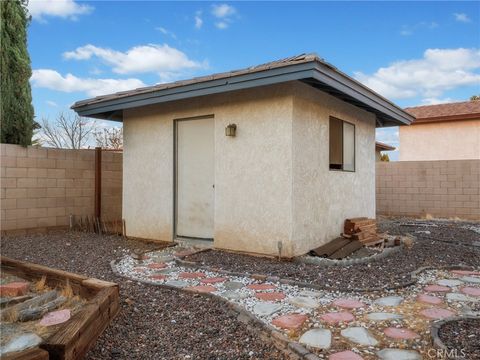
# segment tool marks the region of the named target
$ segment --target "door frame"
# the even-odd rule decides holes
[[[178,208],[177,204],[178,198],[178,188],[177,184],[178,180],[178,165],[178,123],[184,121],[198,120],[207,119],[212,119],[214,122],[214,130],[215,128],[215,121],[214,114],[206,114],[197,116],[181,118],[174,118],[173,121],[173,188],[173,224],[172,241],[178,238],[183,239],[188,239],[210,241],[214,242],[214,238],[202,238],[196,237],[180,236],[177,234],[177,230]],[[214,210],[215,208],[215,199],[214,201]],[[215,155],[214,157],[214,165],[215,163]],[[214,228],[215,226],[215,220],[214,222]],[[215,133],[214,138],[215,140]],[[215,142],[214,147],[215,149]]]

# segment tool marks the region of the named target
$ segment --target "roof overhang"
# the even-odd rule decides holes
[[[82,116],[118,121],[123,121],[123,110],[184,99],[221,93],[298,80],[370,112],[374,113],[377,119],[376,126],[380,127],[404,125],[409,125],[415,118],[407,112],[350,77],[340,72],[332,66],[318,61],[309,62],[280,67],[223,78],[176,86],[159,89],[121,97],[89,102],[85,101],[77,102],[71,108]]]

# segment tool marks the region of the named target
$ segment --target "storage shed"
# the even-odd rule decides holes
[[[128,236],[171,241],[177,238],[212,239],[215,248],[270,255],[295,256],[327,242],[340,234],[345,217],[375,217],[375,127],[407,125],[415,118],[400,108],[313,54],[297,56],[240,70],[122,92],[77,102],[72,107],[79,115],[123,122],[124,138],[123,216]]]

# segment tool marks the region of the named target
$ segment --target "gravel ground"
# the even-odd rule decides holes
[[[128,249],[140,249],[149,250],[159,247],[132,241],[126,241],[119,237],[72,232],[44,235],[36,235],[16,237],[3,237],[1,243],[1,253],[6,256],[45,265],[118,283],[120,287],[121,305],[121,312],[99,339],[92,350],[87,354],[86,359],[286,359],[285,355],[277,350],[274,346],[259,339],[258,334],[239,321],[227,311],[221,302],[212,299],[134,282],[117,276],[112,272],[109,264],[111,260],[121,257]]]
[[[462,348],[468,356],[468,360],[480,359],[480,319],[467,319],[448,323],[441,327],[439,333],[440,338],[445,345],[450,349],[457,351],[460,356]]]
[[[257,257],[218,251],[206,251],[187,257],[186,260],[192,261],[222,269],[240,272],[274,275],[285,278],[314,283],[328,289],[343,290],[376,288],[386,286],[396,286],[407,283],[410,279],[410,272],[424,266],[436,266],[457,265],[480,266],[480,247],[472,246],[461,246],[457,243],[465,243],[470,244],[479,240],[480,235],[472,230],[464,229],[465,223],[451,223],[442,222],[441,226],[435,227],[436,235],[421,233],[415,231],[425,231],[426,226],[402,226],[401,223],[415,221],[402,219],[401,221],[382,219],[379,223],[380,231],[387,231],[391,234],[403,234],[410,233],[418,238],[412,249],[395,253],[375,262],[341,267],[325,267],[318,265],[296,263],[268,258]],[[442,241],[433,240],[438,236]],[[428,226],[428,231],[434,228]]]

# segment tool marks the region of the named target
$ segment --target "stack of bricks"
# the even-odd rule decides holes
[[[382,162],[378,162],[376,166],[376,202],[377,214],[395,216],[405,216],[422,217],[429,216],[441,218],[455,218],[475,220],[480,220],[480,160],[420,161]]]
[[[70,215],[94,215],[94,199],[95,155],[94,150],[84,150],[50,149],[38,147],[24,147],[16,145],[1,144],[1,233],[26,233],[43,231],[53,228],[68,228]],[[101,214],[113,219],[121,219],[122,169],[122,154],[105,152],[102,157],[102,200],[105,204]]]

